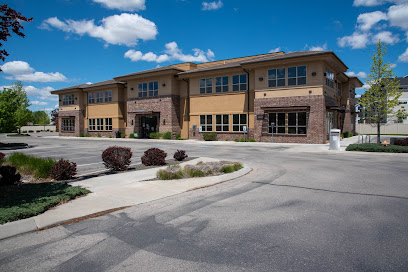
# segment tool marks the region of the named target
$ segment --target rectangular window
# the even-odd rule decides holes
[[[244,131],[244,126],[247,126],[247,115],[245,114],[233,114],[233,131]]]
[[[95,93],[88,93],[88,104],[94,104],[95,102]]]
[[[100,118],[96,119],[96,130],[100,131],[103,130],[103,118]]]
[[[328,72],[328,71],[325,73],[326,77],[326,85],[332,88],[334,88],[334,73]]]
[[[212,93],[212,78],[208,78],[204,79],[200,79],[200,94],[211,93]]]
[[[103,103],[103,91],[99,91],[97,92],[96,93],[96,103]]]
[[[63,119],[62,122],[62,131],[65,132],[71,132],[75,131],[75,119],[73,118],[69,118],[71,119]]]
[[[89,120],[88,130],[91,131],[95,131],[96,129],[95,123],[96,125],[95,119],[89,119],[88,122]]]
[[[212,124],[212,115],[200,115],[200,125],[202,128],[202,130],[203,132],[208,131],[213,131]]]
[[[107,131],[111,131],[112,129],[112,118],[105,118],[105,130]]]
[[[154,96],[158,96],[158,81],[153,81],[155,82],[149,82],[149,95],[150,97]]]
[[[229,90],[229,77],[227,76],[223,76],[225,77],[217,77],[215,81],[216,88],[216,92],[218,93],[223,92],[228,92]]]
[[[247,90],[247,76],[246,74],[242,74],[240,75],[234,75],[233,77],[233,81],[232,88],[233,86],[233,91],[243,91]]]
[[[274,69],[268,70],[268,85],[270,88],[277,87],[281,87],[286,86],[286,69],[284,68],[280,68],[278,69]]]
[[[273,133],[276,133],[285,134],[286,130],[286,113],[269,113],[269,133],[272,133],[272,123],[273,125]]]
[[[306,66],[299,66],[297,67],[289,67],[288,70],[288,86],[301,85],[306,85]]]
[[[342,96],[342,85],[339,81],[337,84],[338,94],[338,96]]]
[[[112,100],[112,92],[111,90],[107,90],[106,92],[105,90],[105,95],[104,102],[111,102]]]
[[[216,131],[229,131],[229,115],[216,115]]]
[[[146,83],[139,83],[138,86],[138,97],[147,97],[148,95],[148,88],[147,90],[148,84]]]
[[[74,103],[74,94],[71,94],[67,95],[63,95],[63,105],[73,105]]]

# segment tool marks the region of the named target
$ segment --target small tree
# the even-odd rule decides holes
[[[24,38],[26,36],[20,31],[25,28],[19,22],[31,22],[34,18],[27,18],[23,16],[18,12],[9,7],[5,4],[0,6],[0,54],[0,59],[4,61],[5,57],[9,55],[6,50],[2,49],[1,48],[3,45],[1,41],[6,41],[11,35],[10,30],[19,36]],[[0,67],[0,72],[2,71]]]
[[[41,111],[37,111],[33,112],[33,120],[34,124],[42,125],[46,125],[50,124],[50,118],[48,114],[43,110]]]
[[[396,112],[396,116],[397,118],[399,123],[402,123],[404,119],[405,120],[408,116],[408,114],[406,110],[404,109],[400,109]]]
[[[383,60],[386,53],[386,46],[379,40],[373,53],[372,58],[371,71],[366,82],[369,86],[369,89],[364,93],[360,99],[360,103],[362,107],[362,111],[364,115],[365,120],[369,123],[376,125],[377,129],[377,143],[380,144],[381,125],[387,122],[387,118],[395,115],[394,109],[399,103],[398,99],[402,95],[402,91],[399,88],[399,82],[396,78],[393,72],[393,69],[390,63]]]

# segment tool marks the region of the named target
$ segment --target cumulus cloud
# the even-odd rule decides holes
[[[397,4],[408,3],[408,0],[354,0],[353,5],[354,6],[375,6],[382,5],[388,3],[393,3]]]
[[[48,103],[43,101],[39,101],[35,100],[36,101],[31,101],[29,102],[33,105],[37,105],[42,106],[49,104]]]
[[[307,47],[309,51],[323,51],[327,50],[327,43],[324,44],[320,46],[310,46],[306,45],[305,47],[307,50]]]
[[[145,10],[146,8],[145,4],[145,0],[92,0],[93,2],[102,4],[104,6],[109,9],[117,9],[125,11],[132,11]]]
[[[52,91],[55,89],[51,87],[37,88],[36,87],[29,85],[31,86],[25,86],[24,88],[27,93],[28,96],[32,96],[37,98],[38,99],[43,100],[47,100],[58,101],[58,96],[56,95],[52,95],[51,92]]]
[[[273,53],[280,52],[281,51],[281,47],[277,47],[277,48],[270,50],[269,53]]]
[[[403,54],[398,57],[398,61],[401,62],[408,62],[408,47],[407,49]]]
[[[26,82],[56,82],[67,81],[67,78],[62,74],[58,72],[54,73],[35,72],[35,71],[27,62],[21,61],[11,61],[13,62],[8,62],[1,66],[1,68],[5,74],[9,74],[11,76],[6,76],[7,79],[12,80],[18,80]]]
[[[374,11],[376,12],[364,13],[359,15],[357,19],[358,27],[360,30],[364,31],[368,31],[376,24],[382,20],[387,20],[387,14],[384,13],[380,11]]]
[[[346,72],[346,75],[350,77],[357,77],[366,78],[367,76],[368,75],[364,72],[360,72],[356,74],[355,72],[349,71],[351,72]]]
[[[338,38],[337,42],[340,47],[344,47],[349,46],[353,48],[354,49],[358,49],[365,48],[368,43],[369,43],[369,35],[366,33],[354,32],[353,34],[349,36],[345,36],[341,38]]]
[[[408,29],[408,19],[407,21],[408,15],[408,4],[404,4],[400,5],[395,5],[390,7],[388,11],[388,16],[390,23],[391,26],[396,26],[406,30]]]
[[[380,40],[385,43],[393,45],[394,44],[400,41],[397,35],[393,35],[393,33],[389,31],[382,31],[373,36],[372,41],[373,43],[377,43]]]
[[[215,53],[208,48],[207,52],[197,48],[193,49],[194,54],[183,54],[182,50],[178,46],[175,41],[165,44],[165,51],[164,49],[165,54],[160,55],[150,52],[144,54],[140,51],[137,51],[132,49],[127,51],[124,55],[125,58],[129,58],[130,60],[135,62],[140,60],[159,63],[168,61],[173,60],[177,60],[183,62],[207,62],[215,57]]]
[[[220,0],[217,3],[216,1],[210,2],[202,2],[202,10],[215,10],[219,9],[223,7],[223,2]]]
[[[111,44],[133,46],[137,44],[139,40],[154,40],[158,34],[157,27],[154,22],[148,20],[137,14],[123,13],[119,15],[115,15],[103,18],[100,25],[96,25],[93,20],[83,20],[77,21],[69,19],[64,21],[60,20],[56,17],[49,18],[42,22],[41,28],[50,30],[54,28],[64,31],[64,32],[77,34],[81,36],[86,35],[104,40],[107,44]]]

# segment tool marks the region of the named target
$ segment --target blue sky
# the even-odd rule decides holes
[[[110,79],[116,76],[167,65],[189,61],[201,62],[261,54],[275,51],[332,50],[349,66],[350,75],[357,75],[364,83],[366,75],[370,73],[371,55],[374,49],[374,43],[380,39],[388,45],[387,60],[395,66],[394,71],[397,76],[408,75],[408,0],[362,0],[268,1],[218,0],[214,1],[184,0],[43,0],[5,0],[6,4],[28,17],[34,17],[34,22],[24,24],[25,39],[13,35],[3,46],[10,54],[1,65],[0,86],[8,86],[16,80],[22,80],[32,104],[30,110],[55,109],[58,98],[48,93],[52,90],[90,82],[97,82]]]

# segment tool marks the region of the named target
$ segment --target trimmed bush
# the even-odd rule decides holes
[[[105,167],[113,171],[123,171],[127,169],[131,162],[132,153],[130,148],[114,146],[107,148],[102,154],[102,159],[104,162]]]
[[[174,154],[173,158],[178,161],[181,161],[188,157],[188,156],[185,151],[186,150],[177,150]]]
[[[1,166],[0,169],[0,186],[6,186],[18,184],[20,182],[21,176],[19,173],[16,173],[17,170],[16,167],[8,166]]]
[[[343,138],[346,138],[353,137],[353,133],[348,131],[344,132],[343,133]]]
[[[183,140],[181,137],[181,135],[182,134],[178,133],[176,135],[176,140]]]
[[[120,134],[121,134],[121,138],[125,138],[126,136],[126,135],[125,131],[121,131]]]
[[[394,139],[393,144],[399,146],[408,146],[408,138],[404,138],[406,139]]]
[[[366,143],[364,144],[353,144],[349,145],[346,149],[346,151],[354,151],[375,152],[381,152],[400,153],[408,153],[408,147],[404,146],[399,146],[393,145],[385,146],[379,145],[375,143]]]
[[[142,163],[147,166],[160,165],[164,165],[166,164],[165,159],[167,155],[167,153],[162,150],[158,148],[150,148],[144,152],[144,156],[141,157]]]
[[[210,132],[208,133],[203,133],[202,136],[205,141],[217,141],[217,134],[214,132]]]
[[[256,142],[256,140],[254,139],[249,139],[248,142]]]
[[[134,138],[134,133],[131,133],[129,136],[129,138]]]
[[[72,162],[70,162],[67,160],[60,159],[51,169],[50,174],[51,178],[55,179],[56,180],[69,180],[73,178],[77,173],[77,170],[76,163]]]
[[[156,132],[152,132],[154,133],[150,133],[149,138],[152,139],[160,139],[162,137],[162,133]]]
[[[162,135],[163,139],[171,139],[172,137],[171,132],[166,132]]]

